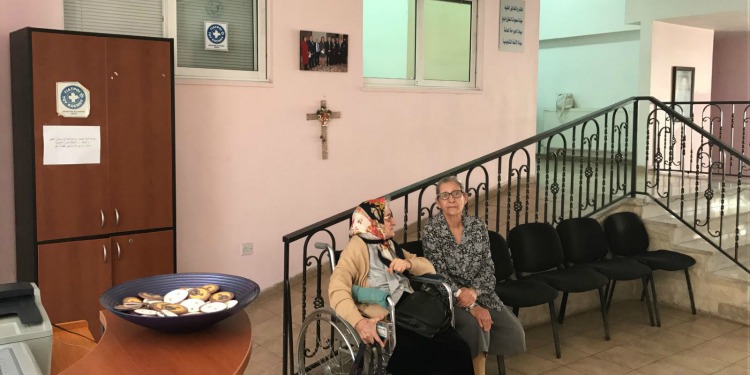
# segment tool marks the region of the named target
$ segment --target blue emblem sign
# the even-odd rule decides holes
[[[229,36],[228,23],[224,22],[204,21],[204,29],[205,37],[204,35],[205,50],[224,51],[228,51],[228,42]]]
[[[60,99],[63,105],[69,109],[75,110],[81,108],[86,102],[87,98],[86,94],[82,88],[76,85],[68,85],[62,89],[60,95]]]
[[[210,42],[214,44],[220,44],[225,41],[226,34],[226,30],[221,25],[217,24],[211,24],[207,29],[207,37]]]
[[[55,90],[56,111],[59,116],[66,117],[70,117],[85,118],[89,116],[92,98],[89,90],[79,82],[71,81],[56,82],[55,86]]]

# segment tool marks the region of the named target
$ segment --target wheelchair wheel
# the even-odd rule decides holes
[[[330,375],[349,374],[358,349],[360,340],[355,330],[349,323],[338,317],[331,308],[323,308],[314,311],[303,321],[298,339],[297,356],[298,374],[302,375],[313,374]]]

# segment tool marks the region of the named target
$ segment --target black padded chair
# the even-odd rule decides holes
[[[414,241],[406,242],[400,245],[402,249],[419,257],[424,257],[424,252],[422,246],[422,240],[416,240]],[[417,282],[411,286],[415,288],[419,288],[422,286]]]
[[[592,218],[584,217],[565,219],[558,223],[557,229],[564,251],[566,265],[570,264],[576,267],[589,267],[606,276],[610,280],[605,294],[607,311],[610,307],[617,281],[642,280],[643,292],[648,298],[646,299],[650,323],[653,327],[655,324],[651,301],[648,291],[648,285],[652,278],[652,273],[649,267],[636,261],[620,257],[611,259],[607,258],[609,251],[607,236],[599,222]]]
[[[402,244],[400,244],[400,245],[402,249],[407,251],[415,255],[420,257],[424,257],[424,252],[422,246],[422,242],[421,240],[418,240],[414,241],[406,242]]]
[[[556,354],[556,358],[561,358],[561,350],[554,302],[558,294],[556,289],[542,282],[528,279],[516,280],[512,278],[514,270],[507,244],[504,238],[499,234],[493,231],[489,231],[490,248],[495,271],[495,276],[497,281],[496,292],[505,305],[512,308],[514,314],[518,316],[520,308],[548,304],[553,333]]]
[[[589,268],[563,268],[564,256],[561,242],[554,227],[547,223],[525,223],[517,226],[510,231],[508,242],[510,247],[517,279],[525,279],[541,281],[556,289],[563,292],[558,319],[559,324],[563,324],[566,309],[568,294],[598,290],[600,301],[600,308],[602,316],[606,340],[610,339],[604,289],[609,281],[607,277]]]
[[[695,259],[688,255],[664,249],[649,251],[649,240],[647,231],[640,217],[632,212],[621,212],[610,215],[604,222],[604,227],[612,253],[629,258],[647,265],[651,270],[684,271],[691,305],[692,314],[696,314],[694,299],[688,268],[696,263]],[[655,289],[652,281],[652,292],[654,292],[654,301],[656,301]],[[657,326],[661,325],[657,314]]]

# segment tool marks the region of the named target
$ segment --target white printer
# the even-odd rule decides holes
[[[48,317],[41,303],[40,292],[35,284],[26,282],[6,284],[0,284],[0,373],[30,375],[42,374],[46,375],[50,374],[52,343],[52,327]]]

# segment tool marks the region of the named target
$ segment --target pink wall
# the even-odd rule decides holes
[[[712,101],[750,101],[750,32],[717,32],[714,39]],[[746,129],[741,122],[750,114],[750,110],[747,105],[731,105],[725,104],[712,107],[711,118],[719,118],[722,123],[720,132],[717,125],[714,129],[714,134],[721,134],[722,139],[729,145],[741,152],[743,148],[743,133]],[[745,135],[744,148],[746,156],[750,148],[750,138]],[[732,173],[736,173],[737,163],[734,163]]]
[[[714,31],[654,21],[652,25],[651,44],[650,95],[662,101],[671,101],[672,66],[695,67],[694,86],[694,101],[707,101],[711,99],[713,39]],[[690,132],[686,135],[690,144],[701,145],[699,133]],[[640,132],[642,139],[646,136],[645,132]],[[685,114],[689,112],[686,107]],[[692,109],[697,110],[697,106]]]
[[[325,0],[306,2],[275,0],[269,2],[269,63],[272,83],[178,80],[176,86],[177,240],[178,272],[205,271],[230,273],[251,277],[264,288],[283,280],[283,235],[353,206],[367,198],[381,195],[535,134],[539,0],[526,0],[526,48],[524,53],[502,53],[497,50],[499,2],[480,1],[480,91],[435,91],[362,88],[361,2]],[[297,70],[299,29],[349,33],[349,72],[345,74],[306,72]],[[2,112],[0,174],[2,178],[0,206],[12,208],[10,146],[9,84],[5,78],[0,89]],[[58,20],[61,0],[46,0],[47,7],[31,7],[25,1],[10,0],[11,9],[55,9],[54,15],[22,15],[18,12],[2,13],[13,25],[0,24],[3,33],[50,18]],[[321,99],[326,99],[330,108],[342,112],[342,117],[329,123],[329,160],[321,161],[320,128],[314,121],[306,121],[305,114],[313,112]],[[2,237],[0,259],[13,259],[13,210],[1,209]],[[0,265],[3,279],[14,280],[14,263],[2,261]],[[240,257],[241,242],[254,242],[254,255]],[[3,48],[0,70],[8,76],[7,47]],[[49,22],[49,27],[60,27],[62,23]]]
[[[740,100],[750,100],[750,33],[746,32],[717,32],[714,39],[713,73],[712,92],[712,100],[717,101]]]
[[[694,101],[706,101],[711,100],[711,96],[713,41],[714,30],[696,28],[660,22],[653,22],[651,45],[651,65],[650,94],[660,100],[665,101],[671,101],[671,70],[673,66],[695,67]]]
[[[9,33],[27,26],[46,28],[60,28],[62,24],[62,1],[40,0],[12,0],[2,2],[3,9],[0,13],[0,283],[16,281],[15,258],[15,228],[13,184],[13,159],[11,113],[9,39]]]

